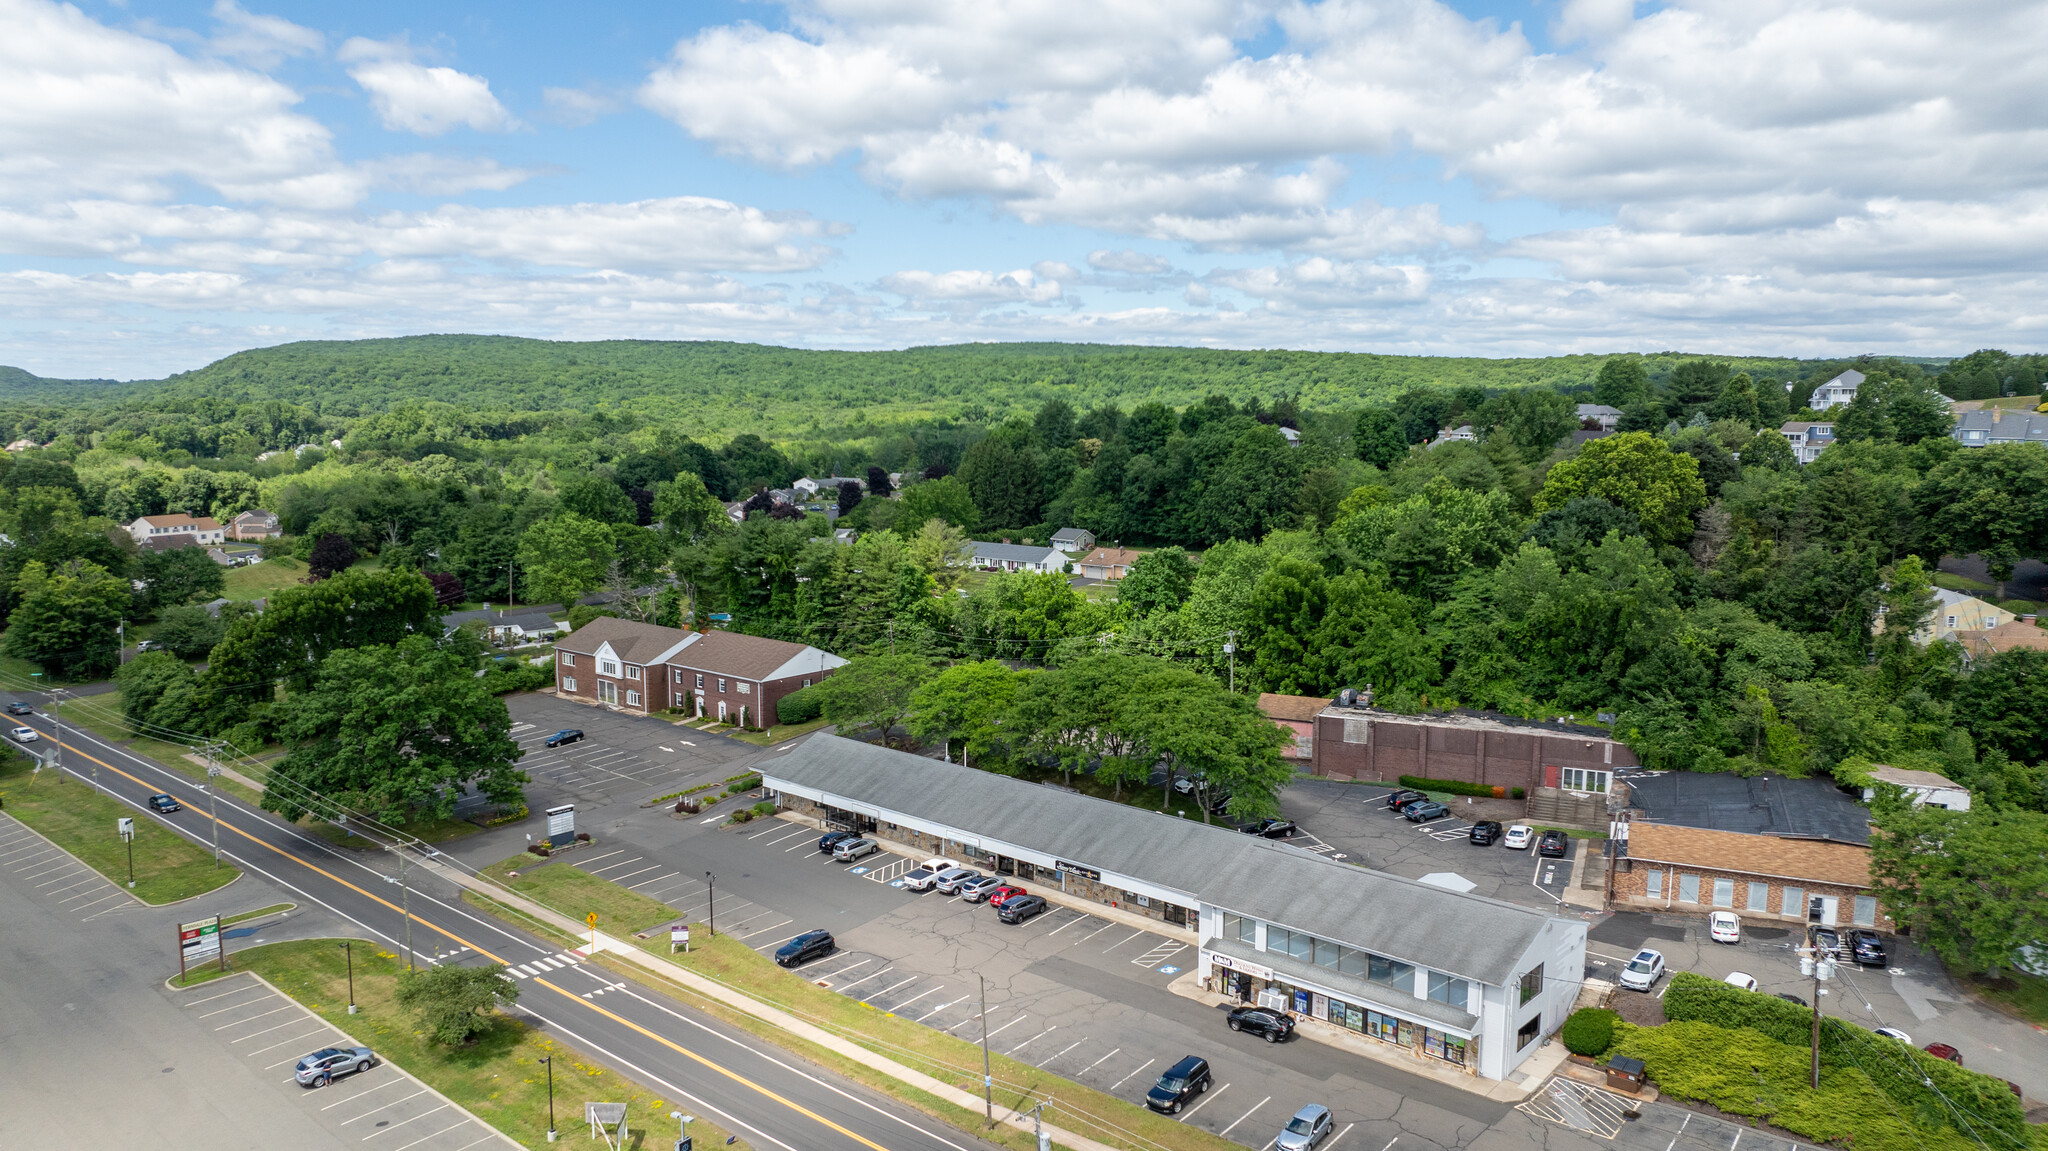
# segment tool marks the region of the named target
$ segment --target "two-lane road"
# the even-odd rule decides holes
[[[235,863],[349,919],[402,954],[407,933],[401,902],[410,903],[412,945],[421,962],[495,962],[527,967],[518,1009],[548,1031],[737,1133],[756,1146],[798,1151],[976,1151],[990,1145],[810,1064],[723,1022],[655,994],[594,965],[564,962],[562,945],[506,926],[465,906],[453,888],[424,869],[408,866],[409,893],[402,899],[391,853],[360,854],[335,848],[224,792],[217,796],[220,850]],[[65,774],[89,782],[97,764],[99,785],[197,842],[210,844],[214,831],[207,798],[189,777],[66,724],[60,741],[47,715],[19,718],[39,731],[44,747],[61,741]],[[144,800],[158,792],[173,795],[185,810],[166,816],[146,810]]]

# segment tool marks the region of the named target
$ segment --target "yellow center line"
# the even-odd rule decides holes
[[[560,987],[545,979],[536,978],[532,981],[548,988],[572,1003],[595,1012],[709,1068],[875,1151],[889,1151],[883,1146],[824,1117],[796,1102],[704,1056]],[[244,838],[402,915],[406,914],[402,908],[344,879],[255,836],[239,827],[210,815],[203,816]],[[423,926],[502,965],[507,964],[504,959],[434,923],[410,917]],[[57,740],[60,746],[146,788],[151,784],[83,750]]]

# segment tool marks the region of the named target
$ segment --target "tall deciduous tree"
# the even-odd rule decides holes
[[[138,573],[145,586],[142,596],[146,609],[155,612],[170,607],[219,596],[225,587],[225,569],[213,560],[204,547],[191,546],[160,552],[145,550],[138,555]]]
[[[312,549],[308,559],[309,577],[315,581],[327,579],[355,564],[359,556],[354,544],[341,533],[329,532],[322,534]]]
[[[1998,598],[2004,598],[2004,586],[2018,559],[2048,551],[2048,455],[2037,444],[2013,443],[1961,451],[1931,471],[1914,491],[1914,501],[1936,547],[1948,553],[1980,553],[1999,585]]]
[[[203,681],[216,708],[227,701],[250,702],[270,699],[280,679],[302,688],[310,686],[324,660],[334,651],[363,645],[394,644],[410,635],[439,635],[441,613],[431,585],[419,573],[349,571],[317,584],[286,588],[273,595],[264,611],[239,615],[230,622],[225,636],[212,651]]]
[[[996,659],[954,664],[918,687],[910,696],[909,732],[920,742],[943,740],[949,748],[956,740],[962,744],[962,763],[975,763],[1006,737],[1013,739],[1024,733],[1013,733],[1005,721],[1024,681],[1039,673],[1013,671]]]
[[[659,483],[653,488],[654,502],[651,511],[653,519],[661,524],[663,532],[673,545],[697,542],[730,529],[731,524],[723,503],[710,492],[701,478],[691,472],[681,472],[669,481]]]
[[[2038,946],[2048,935],[2048,816],[2036,812],[1975,809],[1965,813],[1912,804],[1890,793],[1874,806],[1871,869],[1884,903],[1899,923],[1912,929],[1916,939],[1952,965],[1992,977],[2009,968],[2022,948]]]
[[[1614,356],[1603,362],[1594,382],[1594,402],[1621,410],[1650,399],[1650,387],[1647,373],[1640,359],[1633,356]]]
[[[1166,547],[1140,556],[1116,587],[1117,602],[1128,606],[1141,617],[1157,610],[1174,610],[1185,602],[1192,589],[1196,568],[1187,552],[1179,547]]]
[[[1384,407],[1370,407],[1359,412],[1354,425],[1353,437],[1357,458],[1382,469],[1390,467],[1408,455],[1409,445],[1401,421],[1392,410]]]
[[[1694,515],[1707,504],[1707,492],[1696,459],[1672,451],[1648,433],[1632,432],[1587,442],[1576,455],[1552,466],[1535,500],[1536,511],[1546,512],[1581,497],[1595,496],[1634,512],[1647,535],[1658,543],[1680,543],[1692,532]]]
[[[1037,460],[1027,445],[1020,442],[1022,434],[1011,434],[1006,428],[971,446],[962,458],[959,477],[968,487],[983,524],[991,530],[1016,529],[1039,522],[1042,494]]]
[[[423,1028],[439,1043],[448,1046],[468,1046],[492,1028],[494,1011],[511,1006],[519,997],[519,987],[502,964],[464,965],[449,962],[402,974],[395,997],[399,1005],[413,1012]]]
[[[264,791],[263,806],[293,820],[318,809],[307,793],[397,813],[402,820],[421,816],[452,817],[462,787],[473,784],[496,804],[517,804],[528,776],[515,766],[522,750],[509,738],[510,718],[505,705],[474,674],[473,663],[424,634],[389,643],[336,650],[322,661],[312,687],[289,693],[278,708],[279,732],[293,748],[272,770],[273,781]]]
[[[1503,436],[1512,442],[1524,461],[1533,464],[1543,459],[1577,427],[1575,406],[1568,397],[1546,388],[1519,388],[1502,393],[1487,400],[1475,417],[1487,430],[1489,436]]]
[[[975,532],[981,521],[971,490],[956,476],[945,476],[937,479],[928,479],[904,490],[900,500],[902,507],[896,522],[899,534],[915,534],[935,517],[966,532]]]
[[[113,672],[119,661],[117,626],[130,602],[127,582],[89,561],[75,560],[53,570],[33,559],[23,566],[14,586],[18,602],[5,633],[4,647],[9,655],[35,662],[59,678],[92,678]]]
[[[570,603],[601,586],[614,558],[618,555],[613,526],[572,512],[565,512],[530,526],[520,541],[519,559],[522,587],[530,601]]]
[[[912,694],[933,674],[930,662],[920,655],[902,654],[861,656],[852,659],[810,689],[817,693],[825,719],[847,730],[874,728],[881,732],[886,745],[893,731],[910,714]]]

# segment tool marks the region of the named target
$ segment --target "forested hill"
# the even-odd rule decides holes
[[[123,394],[135,386],[108,379],[74,380],[39,377],[20,368],[0,365],[0,400],[33,403],[60,403],[109,398]]]
[[[979,422],[1031,410],[1055,394],[1079,409],[1110,401],[1126,408],[1151,399],[1180,407],[1213,393],[1268,401],[1295,396],[1303,407],[1342,408],[1426,385],[1496,387],[1589,385],[1605,356],[1497,359],[1038,343],[966,345],[866,352],[801,350],[740,343],[630,341],[558,342],[495,336],[434,335],[380,340],[303,342],[238,353],[195,371],[125,386],[120,399],[164,402],[284,400],[332,416],[355,416],[411,402],[440,401],[475,409],[550,411],[608,407],[691,421],[701,436],[750,431],[766,435],[797,435],[845,424],[883,424],[940,415]],[[1834,363],[1737,356],[1726,361],[1759,377],[1803,378]],[[1690,354],[1660,353],[1645,358],[1652,380],[1660,379]],[[48,402],[52,395],[14,395],[19,399]]]

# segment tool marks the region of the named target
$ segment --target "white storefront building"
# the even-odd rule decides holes
[[[1200,970],[1217,989],[1380,1040],[1419,1059],[1442,1060],[1485,1079],[1506,1079],[1564,1022],[1584,977],[1587,928],[1581,921],[1339,862],[1284,843],[821,733],[759,766],[765,784],[786,806],[930,854],[944,854],[1075,897],[1115,905],[1187,931],[1198,941]]]

